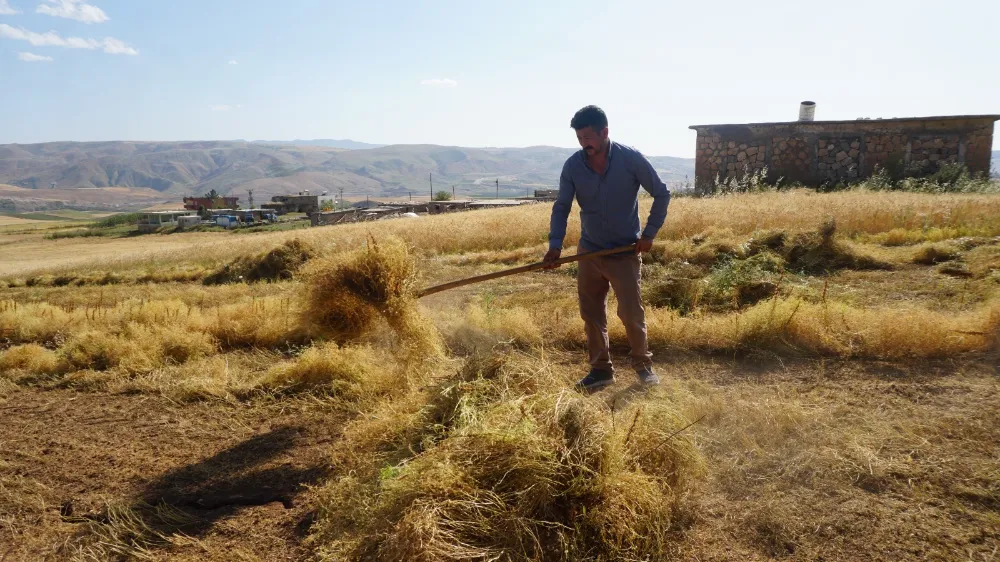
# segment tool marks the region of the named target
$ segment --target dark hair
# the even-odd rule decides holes
[[[578,130],[588,127],[590,127],[595,131],[599,132],[608,126],[608,120],[606,114],[600,107],[593,105],[589,105],[577,111],[571,121],[571,128]]]

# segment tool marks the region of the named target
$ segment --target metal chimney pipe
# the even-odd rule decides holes
[[[812,101],[803,101],[800,105],[799,116],[798,121],[814,121],[816,103]]]

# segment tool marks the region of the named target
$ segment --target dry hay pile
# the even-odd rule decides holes
[[[388,238],[378,241],[370,239],[366,248],[314,260],[307,269],[303,311],[305,323],[320,333],[341,342],[353,340],[371,333],[382,318],[397,334],[408,349],[415,351],[428,351],[439,347],[437,330],[416,311],[415,287],[417,275],[415,261],[402,241],[395,238]]]
[[[401,561],[478,560],[658,560],[668,557],[673,534],[690,519],[688,498],[704,469],[700,455],[684,434],[672,434],[686,424],[664,401],[641,401],[613,414],[603,403],[564,389],[564,382],[539,365],[537,358],[507,354],[471,358],[461,371],[435,390],[414,421],[395,428],[385,427],[386,416],[374,416],[347,428],[353,447],[336,455],[334,461],[342,476],[320,492],[320,520],[314,529],[321,559]],[[364,429],[364,424],[377,424],[378,431]]]
[[[204,278],[203,283],[209,285],[244,282],[277,281],[290,279],[305,263],[316,255],[316,250],[308,243],[297,239],[293,239],[267,252],[253,256],[244,256],[236,259]]]
[[[791,269],[808,273],[825,273],[843,269],[864,270],[891,269],[891,265],[871,257],[857,252],[847,245],[835,239],[836,223],[832,218],[822,224],[817,231],[798,234],[791,239],[783,241],[782,253]]]
[[[957,260],[961,257],[961,253],[955,248],[949,245],[939,244],[924,244],[915,252],[911,262],[916,264],[927,265],[932,265]]]

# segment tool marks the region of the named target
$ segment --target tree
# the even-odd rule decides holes
[[[334,201],[330,199],[325,199],[321,201],[320,210],[325,212],[334,210]]]
[[[212,201],[210,209],[218,209],[222,208],[224,201],[222,197],[215,189],[211,189],[206,195],[205,193],[205,198],[209,199]]]
[[[442,190],[437,192],[434,196],[433,201],[450,201],[452,198],[452,194],[446,191]]]

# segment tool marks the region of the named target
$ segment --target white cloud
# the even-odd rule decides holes
[[[19,13],[19,11],[10,6],[8,0],[0,0],[0,15],[14,15]]]
[[[241,109],[244,106],[241,104],[233,105],[223,104],[218,105],[214,105],[210,107],[211,110],[217,112],[227,112],[233,110]]]
[[[103,40],[103,49],[105,53],[112,54],[117,54],[138,55],[138,51],[122,42],[122,41],[115,38],[108,37]]]
[[[420,82],[421,85],[434,87],[441,88],[452,88],[457,87],[458,83],[454,80],[445,78],[446,79],[425,79]]]
[[[29,62],[52,62],[54,59],[48,56],[38,55],[28,52],[18,52],[18,59],[22,61]]]
[[[105,22],[109,20],[108,16],[99,8],[93,5],[87,4],[80,0],[46,0],[46,3],[38,5],[36,13],[71,19],[89,24]]]
[[[238,62],[235,60],[229,60],[228,63],[230,65],[238,65]]]
[[[64,38],[54,31],[50,31],[43,33],[32,32],[23,28],[17,28],[4,24],[0,24],[0,38],[26,41],[34,46],[53,46],[76,49],[84,49],[91,50],[100,49],[109,54],[115,54],[138,55],[138,51],[116,38],[108,37],[101,40],[75,37],[68,37]]]

